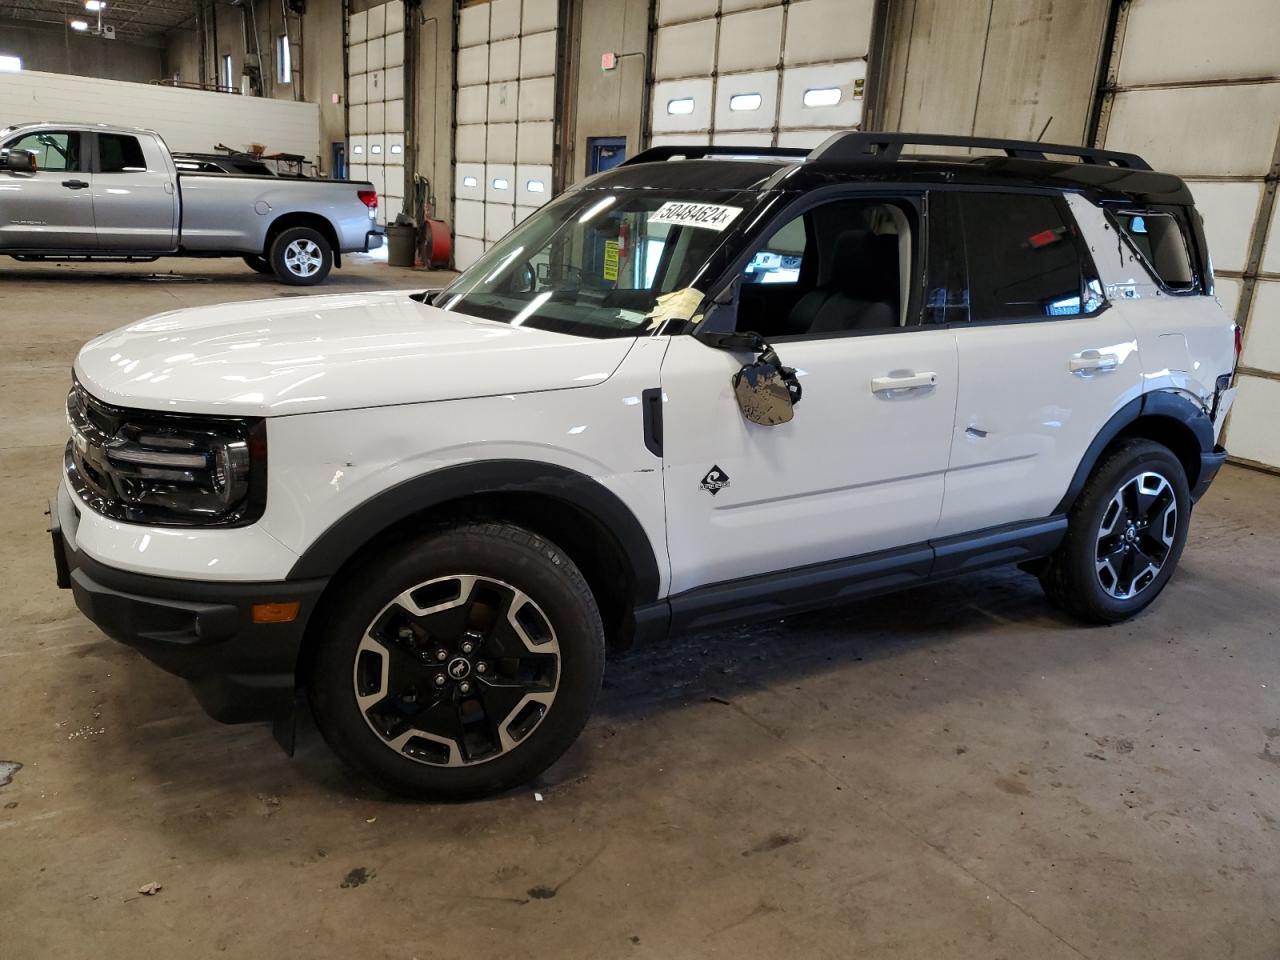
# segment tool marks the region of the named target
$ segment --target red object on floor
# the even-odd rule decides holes
[[[448,224],[444,221],[427,218],[426,225],[428,234],[427,255],[427,267],[447,267],[451,260],[452,248],[452,241],[451,234]]]

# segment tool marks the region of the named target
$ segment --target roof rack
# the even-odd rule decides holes
[[[976,148],[1003,152],[1008,157],[1041,160],[1047,160],[1046,154],[1078,157],[1085,164],[1107,165],[1136,170],[1151,170],[1150,164],[1135,154],[1081,147],[1072,145],[962,136],[909,133],[889,133],[852,131],[833,135],[808,154],[809,161],[892,162],[899,160],[904,146],[911,145]]]
[[[629,165],[652,162],[664,162],[675,158],[690,159],[701,159],[713,156],[750,158],[755,157],[784,157],[803,159],[810,155],[810,151],[803,148],[708,145],[662,145],[649,147],[634,156],[623,161],[623,165]]]

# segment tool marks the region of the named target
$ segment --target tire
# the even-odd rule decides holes
[[[1187,539],[1191,507],[1189,486],[1182,463],[1164,446],[1146,439],[1125,440],[1102,456],[1068,516],[1068,531],[1040,579],[1049,601],[1081,621],[1100,624],[1120,622],[1137,614],[1156,598],[1173,575]]]
[[[245,255],[243,259],[246,265],[259,274],[270,275],[275,272],[270,262],[267,258],[260,255]]]
[[[287,284],[303,286],[318,284],[326,278],[333,265],[333,254],[330,242],[319,232],[309,227],[297,227],[284,230],[272,242],[268,257],[272,270],[279,280]]]
[[[605,655],[604,631],[594,598],[578,567],[552,543],[511,524],[474,522],[447,528],[389,550],[382,562],[368,562],[342,584],[323,614],[327,619],[304,681],[318,728],[333,750],[350,766],[390,791],[421,799],[469,800],[529,781],[558,759],[580,735],[601,686]]]

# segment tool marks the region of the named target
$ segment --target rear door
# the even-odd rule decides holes
[[[95,174],[93,180],[93,197],[98,245],[104,252],[125,253],[166,253],[176,249],[178,228],[176,185],[169,158],[160,143],[152,136],[102,132],[96,134]]]
[[[1089,250],[1063,197],[1052,193],[1018,192],[942,191],[961,228],[952,241],[964,248],[968,266],[968,311],[949,315],[958,346],[959,378],[956,417],[938,537],[946,537],[1053,514],[1087,448],[1115,411],[1143,391],[1143,374],[1133,330],[1117,310],[1109,308]]]
[[[0,153],[12,150],[27,150],[37,155],[37,172],[33,174],[0,172],[0,249],[44,251],[59,250],[90,250],[95,246],[92,174],[88,173],[87,150],[89,136],[76,131],[42,129],[37,132],[16,135],[0,147]]]

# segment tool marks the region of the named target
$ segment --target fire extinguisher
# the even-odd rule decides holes
[[[624,260],[629,256],[630,238],[630,226],[627,221],[623,221],[620,225],[618,231],[618,255],[620,261]]]

